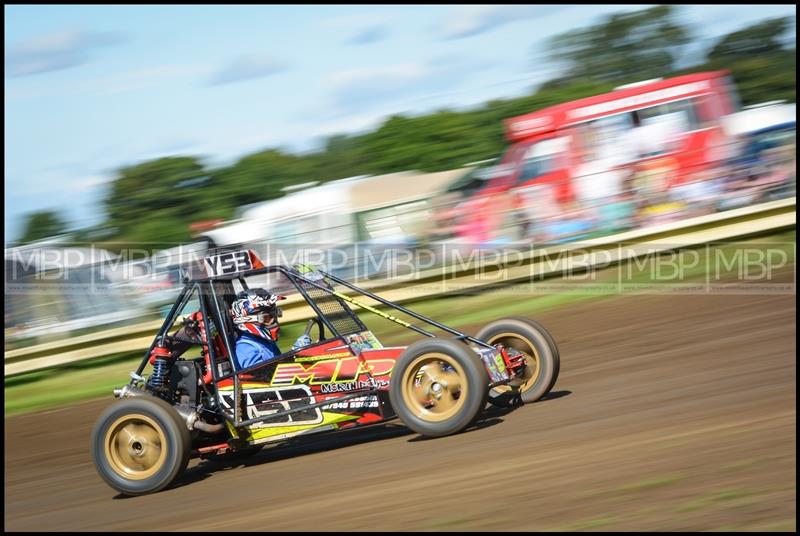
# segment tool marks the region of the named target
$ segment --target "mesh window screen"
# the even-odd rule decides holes
[[[344,335],[360,332],[366,329],[358,318],[343,300],[324,291],[308,283],[298,280],[298,283],[327,318],[339,334]],[[328,281],[317,281],[318,284],[331,288],[338,291],[343,289],[332,286]]]

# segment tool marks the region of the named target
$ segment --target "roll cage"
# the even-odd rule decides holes
[[[238,280],[244,289],[248,288],[246,277],[278,273],[287,278],[317,315],[312,319],[320,328],[320,339],[314,346],[337,340],[349,346],[346,336],[368,329],[347,304],[354,304],[427,337],[436,337],[434,333],[376,309],[334,289],[331,282],[438,329],[445,331],[459,340],[487,348],[491,345],[401,306],[330,274],[307,266],[264,265],[260,267],[227,274],[194,278],[184,277],[184,286],[136,371],[131,373],[131,386],[144,381],[143,372],[155,347],[164,345],[171,339],[202,346],[206,350],[212,379],[209,394],[214,397],[217,407],[224,408],[217,385],[223,380],[233,380],[234,415],[223,409],[219,413],[229,425],[237,428],[282,417],[286,415],[377,392],[377,387],[352,392],[316,403],[304,405],[255,419],[242,420],[242,377],[277,362],[293,358],[298,351],[289,350],[264,363],[260,363],[244,369],[237,369],[234,350],[237,331],[228,312],[236,294],[232,281]],[[185,340],[168,335],[169,331],[196,290],[203,319],[209,319],[216,328],[231,364],[230,372],[221,372],[219,364],[223,361],[211,339],[207,323],[205,340]],[[331,337],[325,338],[325,327],[330,333]]]

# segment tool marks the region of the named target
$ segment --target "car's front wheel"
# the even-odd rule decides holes
[[[411,429],[426,436],[439,437],[459,432],[469,425],[485,405],[489,382],[486,370],[478,355],[465,345],[446,339],[433,338],[417,342],[408,347],[397,360],[390,382],[390,398],[392,406],[399,418]]]
[[[141,495],[158,491],[171,484],[187,467],[191,449],[191,440],[187,426],[173,408],[161,400],[150,397],[122,398],[101,414],[94,427],[91,440],[92,455],[97,470],[106,483],[119,492],[128,495]]]

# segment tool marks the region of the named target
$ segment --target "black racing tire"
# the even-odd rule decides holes
[[[96,421],[91,438],[92,457],[97,471],[107,484],[122,494],[133,496],[157,492],[172,484],[186,469],[191,452],[191,440],[188,428],[178,413],[167,403],[159,399],[147,396],[121,399],[105,410]]]
[[[558,378],[560,370],[560,356],[555,340],[545,327],[536,321],[521,317],[509,317],[492,322],[479,331],[475,338],[493,345],[498,343],[515,348],[525,354],[528,366],[526,370],[526,381],[518,388],[523,402],[536,402],[552,390]],[[497,406],[506,406],[513,390],[505,385],[490,390],[489,401]]]
[[[389,394],[392,407],[403,423],[414,431],[425,436],[438,437],[453,434],[463,430],[473,421],[485,405],[488,393],[489,378],[485,368],[478,355],[467,346],[449,339],[431,338],[411,344],[398,358],[391,376]]]

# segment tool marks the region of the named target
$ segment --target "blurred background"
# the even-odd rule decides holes
[[[796,530],[796,238],[796,7],[792,5],[56,6],[5,6],[5,322],[6,526],[11,530],[262,530],[344,529],[415,530]],[[179,487],[150,498],[117,501],[93,471],[86,447],[92,422],[142,359],[192,266],[214,251],[253,248],[266,262],[320,261],[324,268],[470,334],[495,318],[520,315],[539,319],[559,343],[563,368],[553,395],[513,412],[499,409],[464,434],[423,442],[401,426],[266,450],[241,469],[195,460]],[[413,332],[365,313],[364,320],[386,345],[409,345]],[[626,243],[634,253],[624,261],[573,271],[571,254],[624,252]],[[282,344],[303,333],[303,302],[284,301]],[[494,271],[475,265],[488,259],[499,264]]]
[[[12,6],[6,7],[5,278],[18,284],[49,270],[59,272],[46,292],[11,292],[5,307],[6,342],[27,338],[42,325],[63,334],[155,314],[171,303],[188,253],[247,245],[299,247],[460,244],[476,249],[512,243],[555,244],[590,238],[795,196],[795,19],[792,6],[554,6],[196,7],[58,7]],[[92,292],[63,291],[65,284],[91,284]],[[107,293],[114,294],[114,314],[107,314]]]

